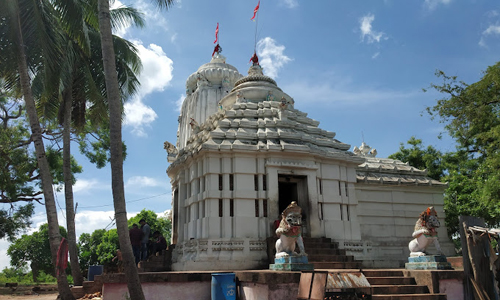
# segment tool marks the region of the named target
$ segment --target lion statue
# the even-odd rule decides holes
[[[276,258],[292,256],[307,256],[304,249],[304,245],[301,231],[302,221],[302,210],[294,200],[281,214],[282,218],[279,226],[276,232],[278,239],[276,242]],[[295,253],[296,244],[297,244],[301,253]]]
[[[421,213],[419,218],[416,223],[414,231],[412,235],[414,239],[409,243],[410,257],[422,256],[427,255],[426,250],[429,245],[433,242],[439,255],[442,255],[442,251],[438,239],[438,234],[436,229],[440,227],[440,223],[438,218],[437,213],[433,207],[429,207]]]

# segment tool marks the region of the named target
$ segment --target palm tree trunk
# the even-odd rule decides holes
[[[70,259],[71,270],[73,278],[73,282],[75,286],[82,286],[83,282],[83,277],[80,269],[78,255],[78,250],[76,242],[75,217],[73,192],[72,188],[73,182],[72,177],[71,166],[70,131],[71,127],[72,97],[72,85],[70,84],[62,94],[63,100],[64,117],[63,126],[63,171],[65,187],[66,221],[67,220],[67,236]]]
[[[32,134],[32,138],[37,156],[38,168],[41,178],[46,210],[49,235],[49,241],[53,264],[56,265],[57,257],[57,253],[60,241],[59,226],[57,216],[57,212],[54,195],[52,187],[53,182],[45,152],[41,128],[37,113],[34,99],[32,94],[30,81],[27,64],[22,31],[20,22],[19,9],[17,9],[16,21],[16,30],[18,46],[18,64],[21,86],[24,97],[27,112]],[[72,294],[68,284],[66,275],[63,271],[57,278],[59,294],[63,300],[75,300]]]
[[[120,246],[123,258],[123,264],[131,300],[145,300],[136,265],[128,232],[126,205],[124,193],[123,168],[121,125],[122,107],[118,83],[110,20],[109,0],[98,0],[99,23],[104,70],[110,117],[110,140],[112,187],[116,223]]]

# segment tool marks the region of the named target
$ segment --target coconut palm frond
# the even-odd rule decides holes
[[[145,26],[144,14],[132,7],[121,6],[121,7],[114,9],[110,11],[112,29],[117,30],[121,28],[127,27],[131,25],[141,28]]]

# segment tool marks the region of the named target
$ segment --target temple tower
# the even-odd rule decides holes
[[[182,105],[181,113],[179,117],[179,124],[177,145],[177,149],[180,150],[185,147],[187,141],[191,135],[193,127],[204,122],[209,116],[217,112],[219,108],[218,102],[233,88],[235,82],[243,76],[238,71],[235,67],[225,62],[226,58],[220,54],[216,53],[212,58],[210,62],[203,65],[194,73],[189,76],[186,82],[186,97]]]

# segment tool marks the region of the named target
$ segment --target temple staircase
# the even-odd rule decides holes
[[[411,277],[405,277],[402,270],[381,269],[371,270],[361,270],[361,261],[356,261],[352,255],[346,255],[345,249],[339,249],[338,243],[333,241],[329,238],[309,238],[303,237],[304,244],[308,257],[309,263],[313,264],[315,269],[358,269],[364,274],[371,286],[373,300],[392,300],[396,299],[409,300],[447,300],[446,294],[430,294],[428,287],[424,285],[417,285],[415,279]]]
[[[355,260],[353,256],[347,255],[345,249],[339,249],[337,242],[332,242],[331,238],[309,238],[303,237],[304,244],[308,257],[309,263],[313,264],[315,269],[359,269],[361,266],[361,262]]]
[[[139,273],[146,272],[163,272],[171,270],[171,265],[172,253],[175,245],[170,245],[167,249],[162,251],[156,255],[152,255],[148,257],[147,261],[142,261],[139,263],[138,270]]]
[[[410,300],[446,300],[447,298],[446,294],[430,294],[427,286],[423,285],[417,285],[413,277],[404,277],[403,270],[393,270],[382,269],[378,270],[362,270],[363,273],[371,286],[372,292],[372,300],[391,300],[395,299]]]

